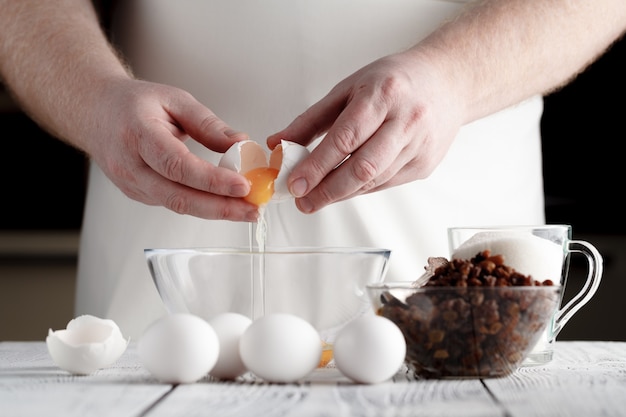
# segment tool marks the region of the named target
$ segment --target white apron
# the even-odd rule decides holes
[[[409,47],[463,8],[463,1],[421,0],[135,0],[123,2],[132,8],[124,12],[126,31],[120,39],[138,77],[177,86],[187,90],[229,124],[264,144],[267,136],[279,130],[328,92],[338,81],[377,58]],[[539,125],[542,109],[539,97],[463,127],[445,159],[430,178],[332,205],[313,215],[299,214],[292,200],[267,206],[268,246],[375,246],[392,249],[388,280],[412,280],[421,274],[429,256],[448,256],[446,229],[451,226],[544,223],[544,212]],[[248,223],[203,220],[138,203],[124,196],[95,165],[91,165],[79,259],[76,314],[88,313],[116,320],[125,335],[136,338],[165,311],[151,279],[143,253],[144,247],[247,246],[250,240]],[[217,164],[219,157],[190,142],[190,148]]]

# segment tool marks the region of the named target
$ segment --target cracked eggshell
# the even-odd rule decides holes
[[[274,182],[274,193],[269,203],[293,198],[287,187],[287,178],[297,164],[310,154],[310,151],[304,146],[294,142],[282,140],[280,144],[276,146],[269,156],[269,163],[267,154],[260,144],[252,140],[246,140],[234,144],[223,154],[218,166],[230,169],[241,174],[244,174],[253,169],[261,167],[270,167],[278,170],[278,174]]]
[[[305,147],[297,143],[285,140],[281,140],[281,142],[272,152],[270,156],[270,166],[278,170],[278,174],[274,184],[274,194],[271,200],[281,201],[292,197],[287,186],[287,178],[295,167],[299,163],[310,154],[309,150]]]
[[[264,167],[268,166],[267,154],[261,146],[261,145],[251,139],[234,143],[222,156],[219,163],[219,167],[223,167],[234,171],[243,174],[255,168]]]
[[[89,315],[82,315],[71,320],[64,330],[49,330],[46,340],[46,344],[50,355],[57,366],[73,374],[89,374],[114,363],[126,350],[129,340],[124,338],[118,326],[113,320],[100,318]]]

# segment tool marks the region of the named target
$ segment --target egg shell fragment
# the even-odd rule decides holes
[[[218,379],[233,380],[247,372],[247,369],[241,358],[239,351],[240,340],[241,336],[252,322],[250,318],[241,314],[230,312],[218,314],[218,315],[209,320],[209,323],[216,332],[219,342],[219,352],[216,364],[210,372],[210,375]]]
[[[82,315],[73,319],[67,324],[66,329],[54,331],[49,328],[46,344],[50,355],[57,366],[73,374],[86,375],[111,365],[122,355],[128,346],[129,340],[124,338],[118,326],[113,320],[100,318],[90,315]]]
[[[270,166],[279,170],[277,177],[274,184],[274,193],[273,200],[280,201],[293,197],[288,189],[287,179],[295,167],[310,154],[309,150],[305,147],[294,142],[282,140],[280,144],[273,150],[270,156]]]
[[[288,383],[297,381],[312,372],[317,366],[321,358],[322,348],[319,334],[315,328],[305,320],[295,315],[284,313],[272,313],[257,319],[251,324],[243,334],[240,341],[240,355],[247,368],[257,376],[270,382],[281,383]]]
[[[162,382],[176,384],[193,383],[206,376],[216,363],[219,352],[219,341],[216,333],[207,321],[195,315],[186,313],[178,313],[163,317],[150,325],[144,333],[138,343],[138,354],[141,363],[152,375]]]
[[[340,330],[334,343],[334,362],[340,372],[357,383],[370,384],[380,383],[389,379],[399,371],[404,361],[406,353],[406,344],[403,334],[396,324],[387,318],[373,314],[364,315],[350,322]]]
[[[234,171],[243,174],[253,169],[268,166],[268,158],[267,154],[260,144],[252,140],[245,140],[236,143],[229,148],[222,156],[219,163],[219,167],[223,167]]]

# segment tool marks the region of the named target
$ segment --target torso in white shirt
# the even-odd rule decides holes
[[[463,2],[424,0],[128,0],[119,39],[138,77],[185,88],[234,128],[248,133],[263,145],[267,136],[281,129],[330,90],[338,81],[377,58],[409,47],[435,29],[444,20],[455,16],[463,6]],[[300,214],[292,201],[267,206],[268,246],[376,246],[392,249],[388,279],[413,280],[422,272],[428,256],[448,256],[446,227],[464,225],[543,223],[544,215],[539,126],[543,101],[539,97],[463,127],[445,159],[430,178],[329,206],[313,216]],[[165,313],[144,260],[144,247],[247,246],[250,241],[249,224],[202,220],[133,202],[112,185],[97,167],[92,165],[81,245],[77,294],[77,314],[89,313],[114,319],[127,335],[137,337],[152,320]],[[219,157],[191,142],[190,149],[215,163]]]

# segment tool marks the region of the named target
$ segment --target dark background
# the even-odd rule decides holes
[[[566,87],[546,97],[542,125],[546,203],[546,215],[549,223],[571,223],[575,231],[581,233],[626,234],[626,224],[623,217],[624,170],[626,161],[622,149],[626,136],[624,128],[626,107],[623,102],[626,91],[626,39],[621,39],[609,51]]]
[[[0,175],[2,179],[3,214],[0,218],[0,230],[76,230],[80,228],[84,203],[86,180],[86,159],[82,153],[55,139],[50,137],[40,130],[28,117],[10,106],[0,113],[0,125],[3,126],[2,133],[3,162],[0,166]]]

